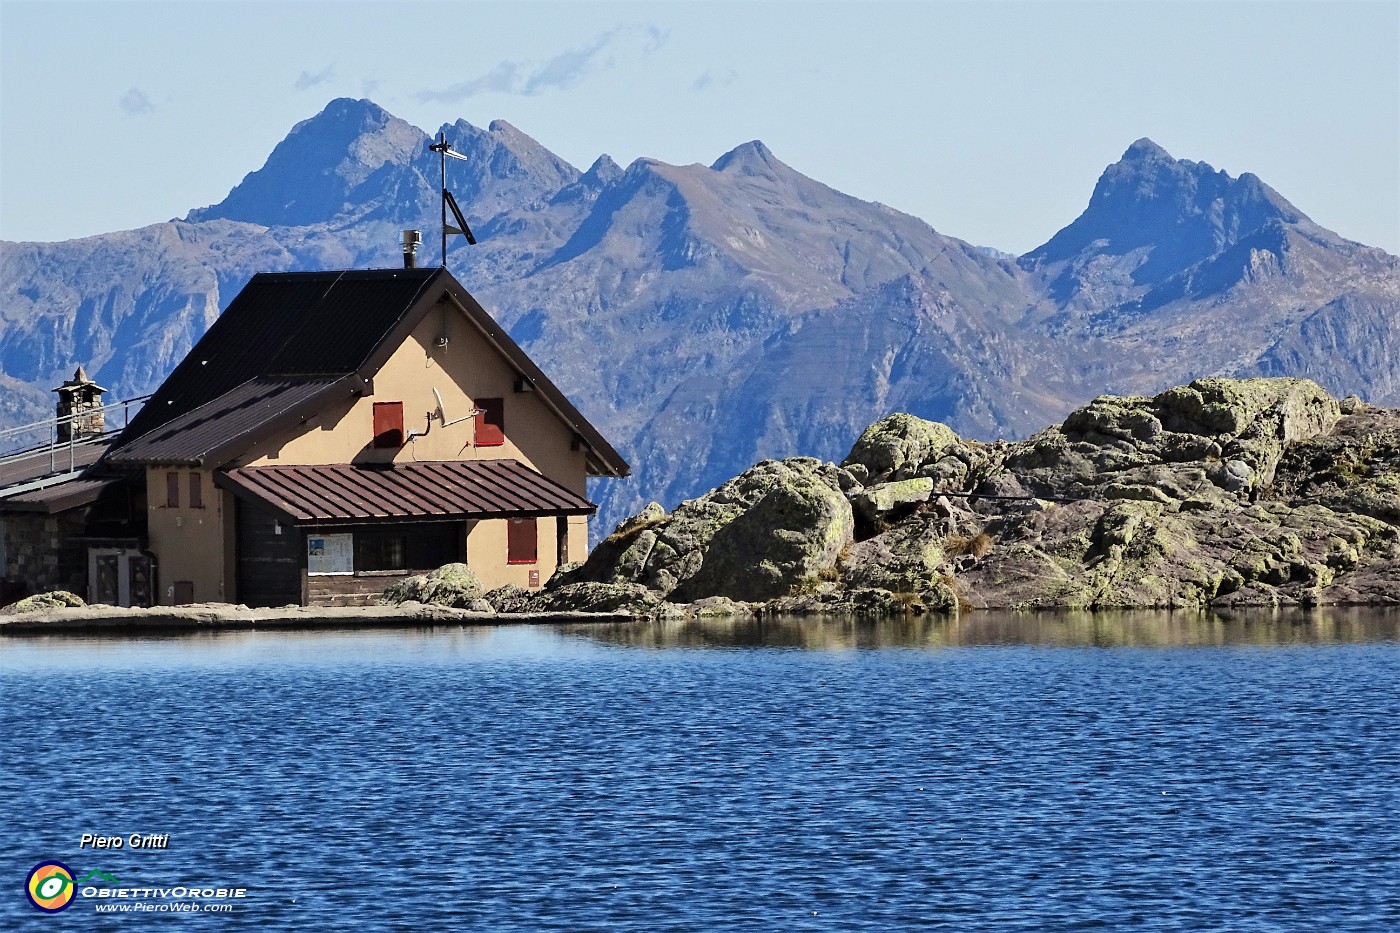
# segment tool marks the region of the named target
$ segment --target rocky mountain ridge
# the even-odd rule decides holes
[[[709,165],[673,166],[644,158],[623,169],[604,156],[581,172],[502,120],[482,130],[460,120],[439,129],[470,162],[451,162],[449,180],[481,243],[450,249],[450,267],[632,462],[635,480],[596,487],[603,529],[652,498],[673,503],[717,484],[757,460],[808,452],[831,460],[860,428],[889,411],[908,411],[978,437],[1023,436],[1101,392],[1149,393],[1205,375],[1302,375],[1377,403],[1400,403],[1400,259],[1326,232],[1252,175],[1237,179],[1139,140],[1103,175],[1083,215],[1038,249],[1015,261],[940,233],[916,218],[842,194],[790,168],[759,142],[745,143]],[[152,389],[254,271],[395,266],[401,228],[423,229],[427,262],[436,261],[437,162],[424,133],[367,101],[338,100],[300,125],[223,201],[166,224],[57,244],[0,243],[0,383],[8,388],[1,416],[13,423],[46,413],[52,387],[79,363],[118,396]]]

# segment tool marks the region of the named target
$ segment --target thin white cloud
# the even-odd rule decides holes
[[[154,105],[145,92],[138,88],[132,87],[122,94],[118,101],[119,106],[124,113],[129,116],[136,116],[152,112],[156,109]]]
[[[721,88],[730,86],[738,79],[738,73],[732,69],[718,75],[713,71],[707,71],[696,78],[691,87],[692,91],[698,93],[705,91],[711,88]]]
[[[329,65],[322,70],[314,73],[303,70],[294,83],[295,90],[299,91],[311,88],[329,81],[334,75],[334,65]]]
[[[566,89],[575,85],[589,75],[616,67],[619,57],[648,57],[664,45],[668,34],[654,26],[620,26],[599,35],[586,44],[560,53],[539,64],[507,60],[499,63],[481,76],[443,88],[422,90],[416,96],[422,102],[456,102],[484,93],[497,93],[521,96],[537,96],[548,91]]]

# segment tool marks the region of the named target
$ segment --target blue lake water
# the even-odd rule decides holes
[[[154,922],[210,929],[387,930],[1092,930],[1391,931],[1400,929],[1400,613],[1354,611],[1299,617],[1208,619],[1180,615],[1076,616],[975,615],[961,622],[842,623],[813,621],[551,627],[452,627],[407,631],[231,633],[174,638],[0,638],[0,930],[131,929]],[[128,890],[127,898],[79,895],[62,915],[44,916],[23,895],[28,870],[55,858],[90,880],[75,891]],[[80,835],[169,834],[168,849],[80,849]],[[174,913],[171,904],[217,905],[216,889],[245,888],[228,913]]]

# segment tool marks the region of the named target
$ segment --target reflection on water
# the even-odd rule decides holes
[[[1341,607],[1316,609],[1222,613],[1175,611],[1073,612],[976,612],[957,619],[930,617],[876,620],[833,617],[778,617],[531,625],[509,624],[453,625],[384,629],[376,628],[119,634],[76,634],[0,638],[0,670],[27,667],[42,653],[47,662],[99,668],[133,665],[149,669],[191,663],[222,668],[256,667],[274,660],[315,667],[334,667],[381,657],[414,657],[431,666],[465,658],[474,662],[577,656],[614,647],[653,649],[713,649],[773,648],[833,651],[860,649],[935,649],[990,646],[1203,648],[1207,647],[1332,645],[1400,642],[1400,608]]]
[[[649,648],[728,648],[771,647],[823,650],[1031,645],[1070,647],[1183,647],[1313,645],[1400,641],[1400,609],[1346,607],[1271,612],[1259,611],[1226,615],[1204,612],[1129,611],[1121,612],[978,612],[956,619],[933,617],[881,620],[792,617],[630,623],[565,629],[610,644]]]

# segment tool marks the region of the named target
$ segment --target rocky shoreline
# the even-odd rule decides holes
[[[0,636],[26,636],[56,634],[103,634],[118,635],[151,633],[287,629],[410,628],[451,625],[598,623],[632,622],[633,617],[625,613],[591,612],[519,613],[506,616],[493,612],[407,602],[400,605],[341,607],[289,607],[258,609],[224,603],[148,608],[122,608],[107,606],[72,606],[0,616]]]
[[[602,609],[655,616],[832,613],[867,615],[946,613],[988,608],[1093,610],[1400,604],[1400,411],[1370,406],[1353,397],[1338,401],[1310,380],[1209,378],[1150,397],[1099,397],[1057,425],[1018,442],[983,443],[958,437],[949,427],[900,413],[871,424],[840,465],[803,457],[764,462],[669,513],[656,503],[623,522],[582,564],[555,575],[541,593],[499,592],[484,595],[498,609]]]

